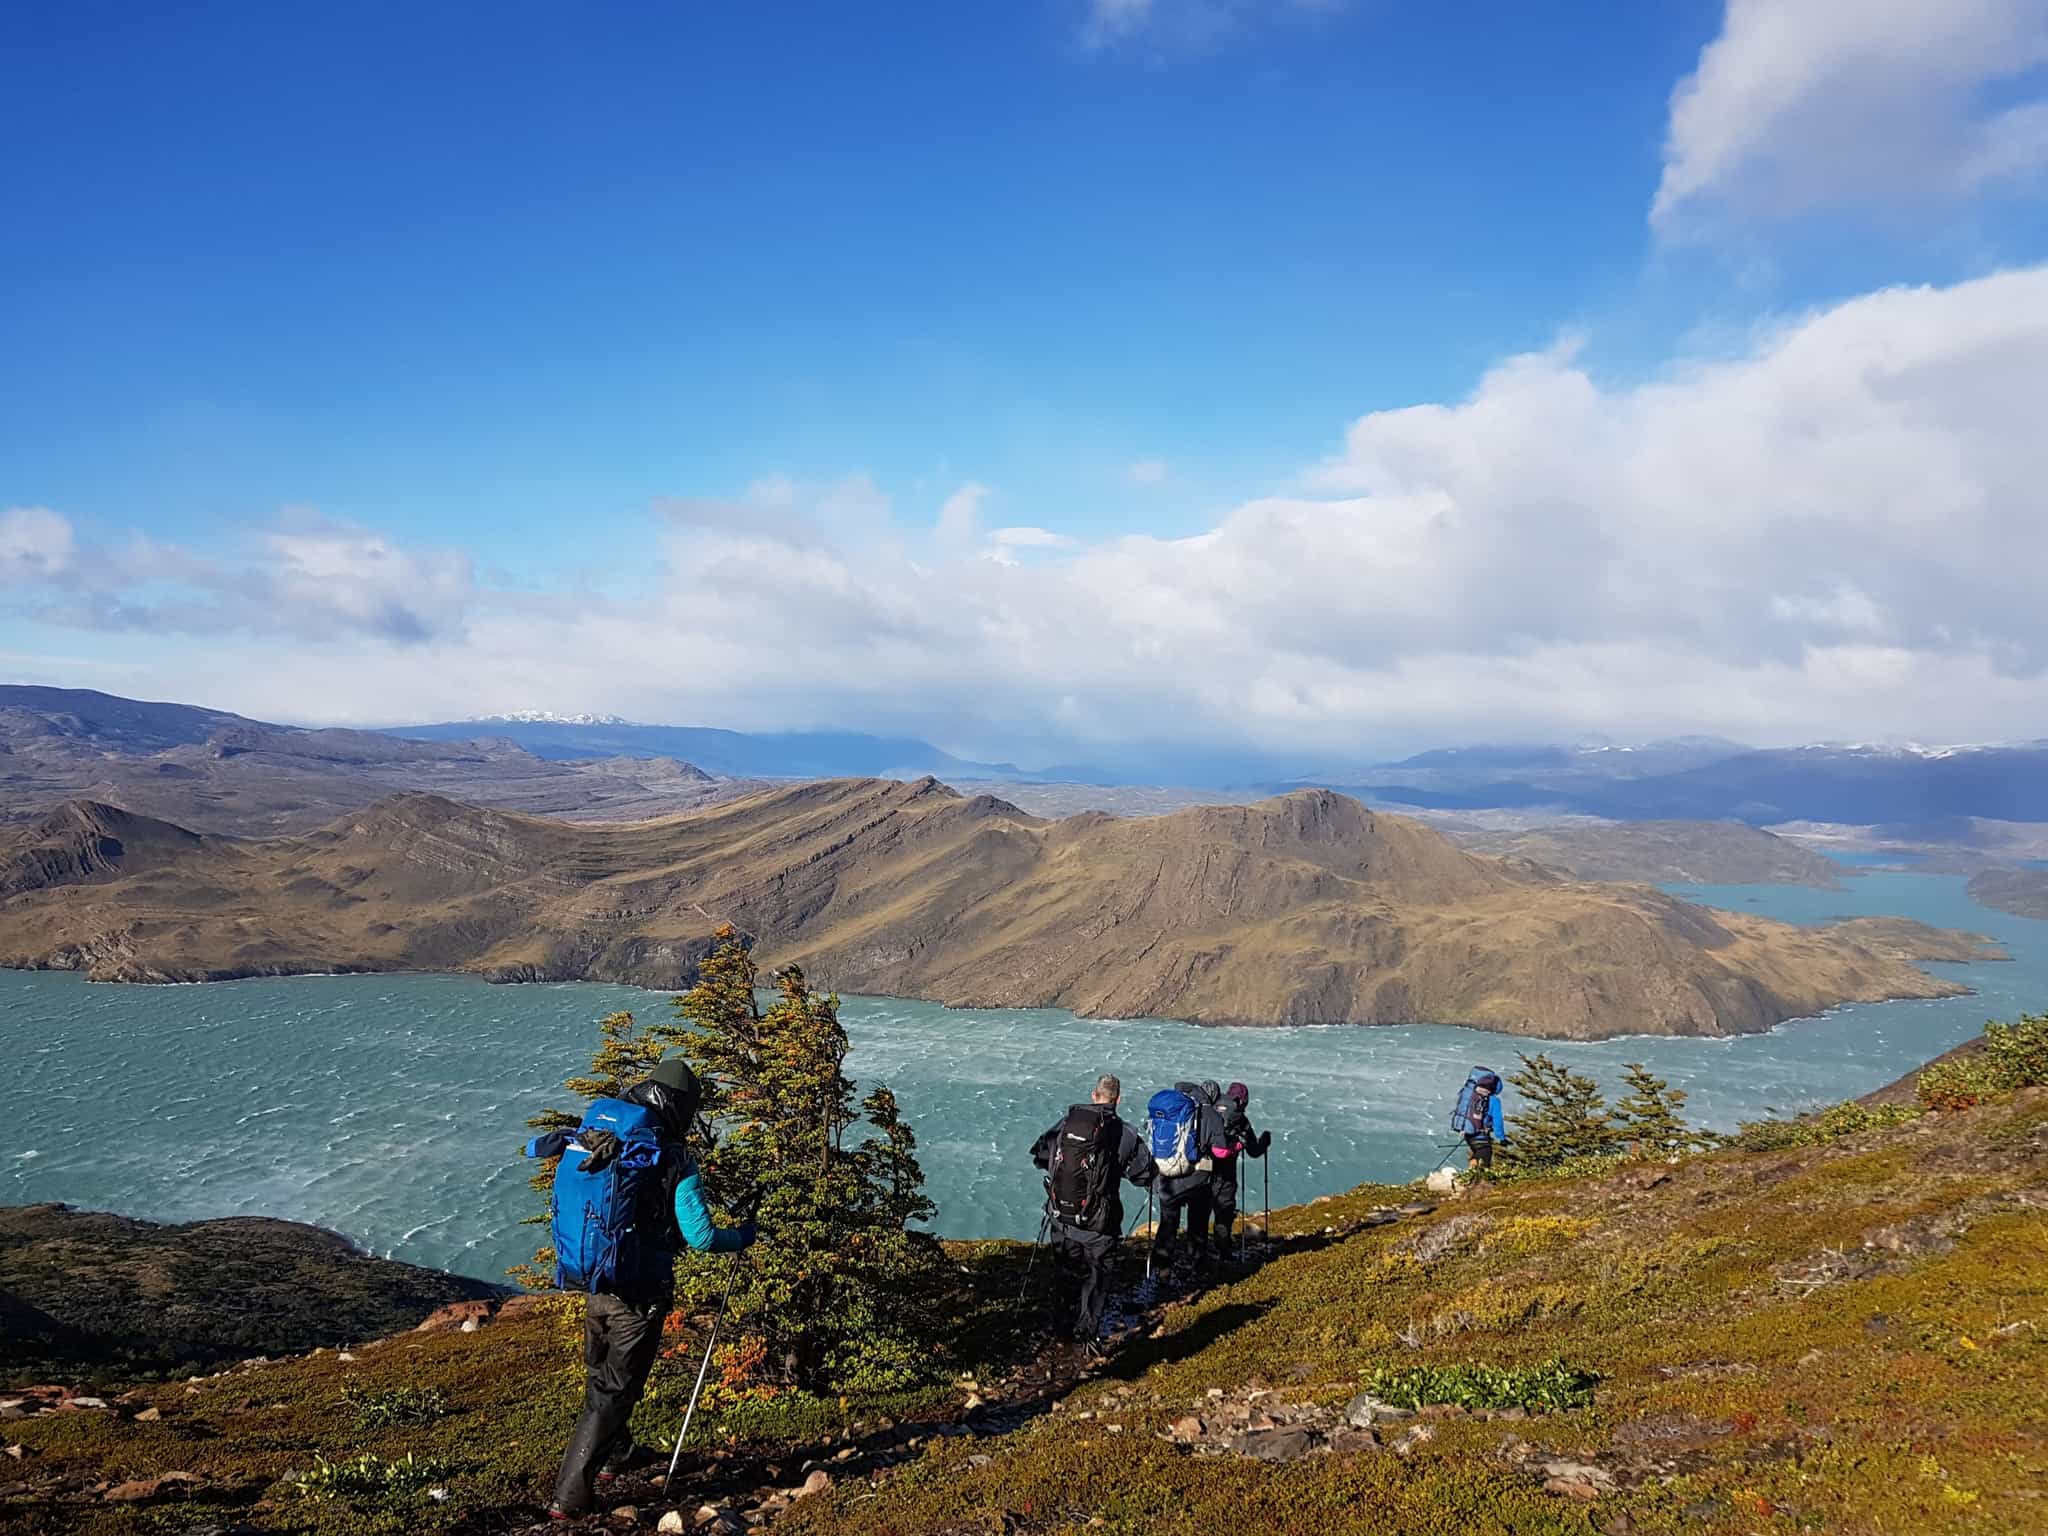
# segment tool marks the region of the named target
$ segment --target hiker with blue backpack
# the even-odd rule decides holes
[[[699,1252],[736,1254],[754,1242],[754,1225],[723,1229],[714,1226],[686,1140],[701,1103],[700,1084],[687,1063],[674,1059],[659,1063],[645,1080],[612,1097],[593,1100],[576,1130],[551,1132],[527,1142],[527,1157],[559,1158],[550,1205],[550,1229],[556,1257],[555,1283],[561,1290],[587,1293],[583,1339],[587,1392],[547,1510],[553,1520],[577,1519],[594,1509],[596,1486],[623,1468],[634,1452],[630,1421],[660,1347],[663,1325],[673,1303],[675,1261],[686,1246]]]
[[[1030,1152],[1034,1162],[1046,1172],[1046,1231],[1055,1251],[1080,1272],[1080,1292],[1072,1339],[1081,1346],[1093,1347],[1100,1331],[1110,1266],[1124,1232],[1120,1185],[1126,1181],[1141,1188],[1153,1183],[1154,1164],[1142,1138],[1117,1115],[1122,1085],[1115,1075],[1101,1075],[1087,1104],[1072,1105],[1060,1121],[1037,1139]]]
[[[1491,1168],[1495,1146],[1510,1144],[1505,1134],[1500,1077],[1485,1067],[1474,1067],[1458,1096],[1451,1115],[1451,1128],[1462,1137],[1468,1150],[1468,1169],[1476,1175],[1482,1175]]]
[[[1153,1248],[1156,1265],[1190,1268],[1206,1255],[1212,1195],[1213,1146],[1225,1136],[1220,1087],[1215,1082],[1196,1083],[1182,1082],[1155,1094],[1148,1104],[1148,1136],[1152,1159],[1158,1171],[1160,1210]],[[1182,1265],[1179,1240],[1183,1215],[1187,1220],[1189,1255]]]

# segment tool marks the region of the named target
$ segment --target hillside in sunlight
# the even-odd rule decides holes
[[[593,979],[665,988],[689,985],[720,921],[755,936],[768,963],[801,962],[823,986],[966,1006],[1058,1006],[1096,1017],[1167,1017],[1212,1024],[1455,1023],[1546,1038],[1747,1033],[1850,1001],[1955,995],[1964,989],[1915,963],[1977,956],[1975,940],[1902,922],[1801,927],[1694,906],[1646,885],[1586,883],[1528,860],[1467,853],[1427,826],[1322,789],[1126,820],[1092,812],[1047,822],[990,795],[964,796],[929,778],[832,780],[767,789],[682,815],[629,823],[572,823],[481,808],[430,795],[398,795],[308,834],[254,841],[202,835],[104,803],[72,802],[0,843],[0,965],[81,970],[98,981],[179,981],[312,972],[468,970],[501,981]]]
[[[951,1385],[876,1399],[717,1398],[665,1498],[655,1465],[622,1479],[587,1531],[650,1528],[673,1510],[684,1528],[887,1536],[1185,1530],[1189,1510],[1223,1510],[1237,1530],[1322,1536],[1340,1531],[1722,1536],[1768,1531],[2037,1533],[2048,1483],[2048,1088],[2033,1087],[1967,1109],[1912,1117],[1854,1109],[1763,1128],[1729,1151],[1469,1189],[1440,1201],[1377,1186],[1274,1212],[1271,1253],[1211,1272],[1206,1288],[1148,1296],[1141,1239],[1125,1249],[1120,1342],[1093,1364],[1038,1348],[1045,1278],[1020,1243],[954,1244],[960,1295],[932,1327]],[[0,1396],[0,1531],[105,1533],[182,1529],[513,1532],[535,1525],[580,1387],[568,1303],[503,1309],[482,1301],[397,1338],[185,1379]],[[677,1426],[704,1318],[678,1334],[635,1425],[644,1444],[666,1446]]]

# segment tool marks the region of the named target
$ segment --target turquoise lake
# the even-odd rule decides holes
[[[258,1213],[330,1226],[378,1253],[491,1278],[532,1250],[535,1234],[518,1221],[535,1208],[518,1152],[528,1115],[566,1099],[558,1083],[589,1059],[595,1018],[620,1006],[660,1014],[666,995],[593,984],[500,987],[460,977],[318,977],[173,987],[97,986],[67,974],[0,972],[0,1030],[8,1072],[0,1107],[0,1204],[55,1200],[166,1221]],[[959,1236],[1032,1235],[1042,1194],[1026,1148],[1105,1069],[1124,1077],[1128,1105],[1177,1078],[1249,1082],[1253,1122],[1275,1132],[1272,1199],[1292,1203],[1369,1179],[1404,1180],[1425,1174],[1445,1153],[1448,1104],[1472,1063],[1508,1069],[1522,1041],[1449,1026],[1213,1031],[1163,1021],[1086,1021],[1057,1010],[956,1011],[886,998],[845,999],[856,1076],[891,1082],[918,1131],[940,1231]],[[1697,1120],[1714,1127],[1856,1095],[1887,1082],[1996,1019],[2048,1008],[2048,924],[1998,913],[1969,901],[1961,877],[1883,872],[1849,877],[1844,892],[1779,886],[1674,888],[1695,901],[1802,922],[1889,912],[1996,936],[2014,961],[1936,968],[1977,989],[1971,998],[1854,1006],[1757,1036],[1711,1041],[1642,1038],[1543,1048],[1611,1084],[1637,1058],[1689,1091]]]

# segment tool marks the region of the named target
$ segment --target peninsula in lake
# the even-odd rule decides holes
[[[205,834],[93,802],[72,802],[0,845],[0,964],[77,969],[107,981],[178,981],[311,972],[462,970],[504,981],[590,979],[668,988],[687,984],[721,922],[753,935],[766,963],[800,962],[824,986],[971,1006],[1058,1006],[1099,1017],[1168,1017],[1215,1024],[1451,1022],[1542,1038],[1753,1032],[1845,1002],[1954,995],[1967,989],[1919,970],[1917,961],[1984,957],[1983,941],[1893,919],[1801,927],[1698,907],[1647,886],[1581,882],[1530,860],[1470,854],[1426,826],[1325,790],[1124,820],[1093,812],[1048,822],[991,795],[964,796],[931,778],[834,780],[764,790],[691,813],[629,824],[575,823],[472,807],[433,795],[399,795],[311,834],[251,841]]]

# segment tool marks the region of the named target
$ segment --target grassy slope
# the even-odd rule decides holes
[[[941,1532],[1194,1529],[1210,1518],[1240,1532],[1589,1532],[2040,1532],[2048,1511],[2048,1090],[1816,1148],[1695,1158],[1646,1189],[1644,1168],[1591,1180],[1490,1188],[1412,1222],[1353,1230],[1368,1209],[1409,1194],[1371,1188],[1276,1216],[1283,1252],[1263,1269],[1176,1307],[1059,1405],[1000,1437],[935,1439],[876,1484],[847,1467],[834,1491],[796,1504],[777,1529],[896,1536]],[[543,1318],[377,1346],[347,1366],[331,1354],[143,1392],[166,1413],[160,1424],[73,1413],[3,1426],[37,1453],[9,1475],[112,1479],[185,1468],[244,1491],[241,1519],[300,1530],[511,1530],[531,1520],[569,1422],[577,1375],[558,1325]],[[1341,1404],[1373,1367],[1477,1361],[1532,1365],[1556,1354],[1605,1378],[1592,1408],[1514,1423],[1449,1417],[1411,1458],[1385,1450],[1311,1457],[1284,1467],[1180,1451],[1160,1433],[1217,1389],[1269,1385],[1285,1397]],[[437,1454],[452,1462],[449,1502],[383,1511],[257,1502],[315,1453]],[[23,1487],[0,1495],[0,1531],[185,1529],[197,1508],[36,1507]],[[440,1388],[455,1411],[419,1428],[361,1431],[338,1394],[345,1381]],[[1551,1492],[1504,1438],[1606,1469],[1618,1486],[1590,1503]],[[673,1425],[686,1384],[672,1371],[640,1425],[651,1438]],[[986,1245],[987,1297],[1009,1291],[1018,1249]],[[963,1347],[1000,1354],[987,1313],[963,1331]],[[916,1415],[917,1404],[854,1404],[846,1418]],[[695,1466],[686,1511],[715,1467]],[[806,1448],[782,1457],[781,1482],[793,1477]]]

